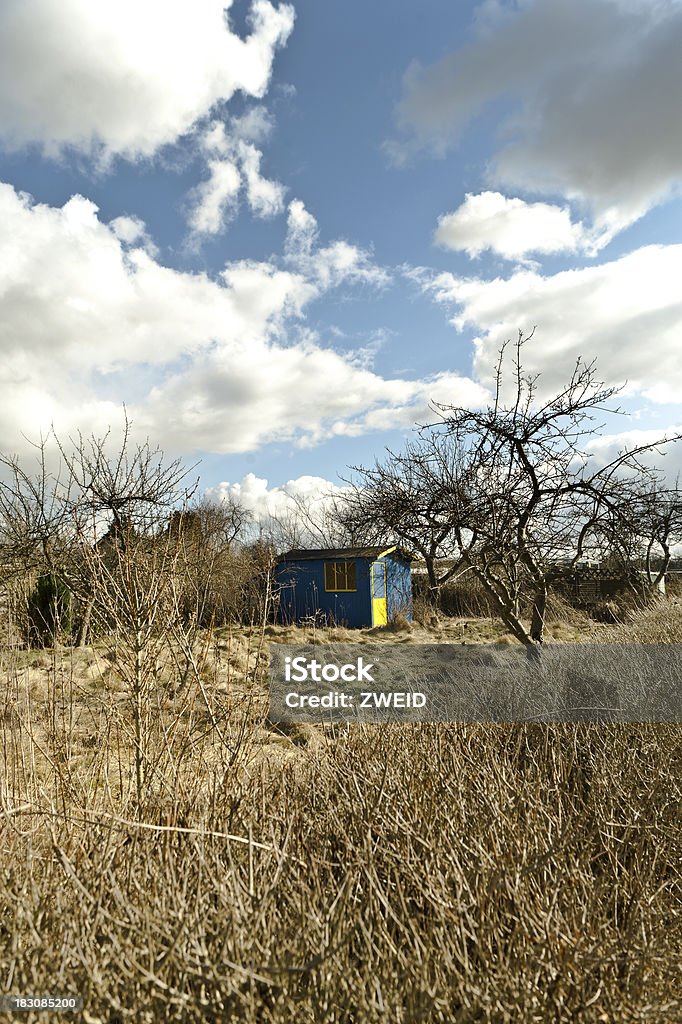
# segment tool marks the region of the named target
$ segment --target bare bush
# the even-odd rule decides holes
[[[318,755],[301,750],[297,758],[247,780],[203,765],[200,778],[194,760],[162,821],[135,824],[113,805],[108,815],[71,802],[62,814],[21,806],[24,793],[3,794],[4,871],[0,875],[0,902],[5,909],[0,950],[12,990],[82,992],[89,1020],[317,1022],[422,1022],[441,1024],[468,1019],[490,1024],[538,1019],[591,1024],[602,1019],[667,1024],[679,1017],[680,876],[679,777],[682,761],[679,730],[673,727],[453,726],[356,727]]]

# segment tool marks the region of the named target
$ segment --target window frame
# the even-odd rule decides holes
[[[326,593],[353,593],[357,592],[357,561],[353,559],[325,561],[323,569],[324,575],[324,588]],[[344,567],[342,575],[345,586],[329,586],[330,576],[334,584],[339,583],[339,569],[340,565]],[[352,566],[352,586],[348,586],[351,568]]]

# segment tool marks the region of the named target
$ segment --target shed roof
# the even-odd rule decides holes
[[[376,546],[321,549],[293,549],[280,556],[279,561],[293,561],[354,558],[376,559],[395,551],[398,556],[409,560],[411,556],[396,545],[386,547]]]

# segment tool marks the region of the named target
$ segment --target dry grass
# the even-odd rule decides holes
[[[422,644],[435,643],[516,643],[500,619],[492,617],[450,617],[431,613],[432,617],[427,624],[417,620],[410,624],[405,621],[397,621],[386,626],[351,630],[341,627],[303,627],[270,625],[264,630],[268,641],[288,644],[331,643],[351,643],[355,644],[396,643]],[[585,613],[570,606],[559,597],[553,597],[549,604],[547,615],[546,637],[548,641],[574,642],[590,638],[593,642],[599,634],[599,625]]]
[[[199,679],[181,678],[173,663],[159,663],[154,689],[148,796],[143,807],[135,805],[129,706],[114,661],[98,651],[8,652],[1,667],[6,684],[0,707],[3,746],[0,797],[0,964],[5,992],[84,994],[86,1022],[148,1021],[360,1024],[574,1022],[581,1024],[669,1024],[682,1018],[679,966],[682,931],[680,794],[682,735],[678,726],[359,726],[320,730],[301,726],[284,736],[267,727],[263,686],[268,641],[394,643],[500,641],[493,621],[446,621],[436,629],[307,631],[276,627],[258,631],[222,629],[201,651]],[[670,604],[649,611],[624,627],[586,626],[602,639],[678,643],[682,635],[682,607]],[[567,631],[581,636],[580,624],[562,624]]]

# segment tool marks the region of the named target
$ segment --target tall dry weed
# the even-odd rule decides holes
[[[275,763],[259,756],[252,737],[263,732],[264,714],[258,680],[234,675],[245,654],[241,643],[197,664],[210,709],[195,679],[175,689],[164,676],[155,691],[146,806],[137,814],[129,704],[107,688],[85,692],[67,664],[43,692],[19,664],[7,665],[7,688],[2,708],[3,758],[0,821],[0,961],[4,991],[82,993],[88,1021],[324,1022],[328,1024],[557,1021],[670,1023],[680,1018],[679,953],[682,942],[680,791],[682,744],[677,726],[369,726],[332,730],[323,742],[300,747],[283,738],[293,754]],[[253,637],[249,649],[256,665],[261,641]]]

